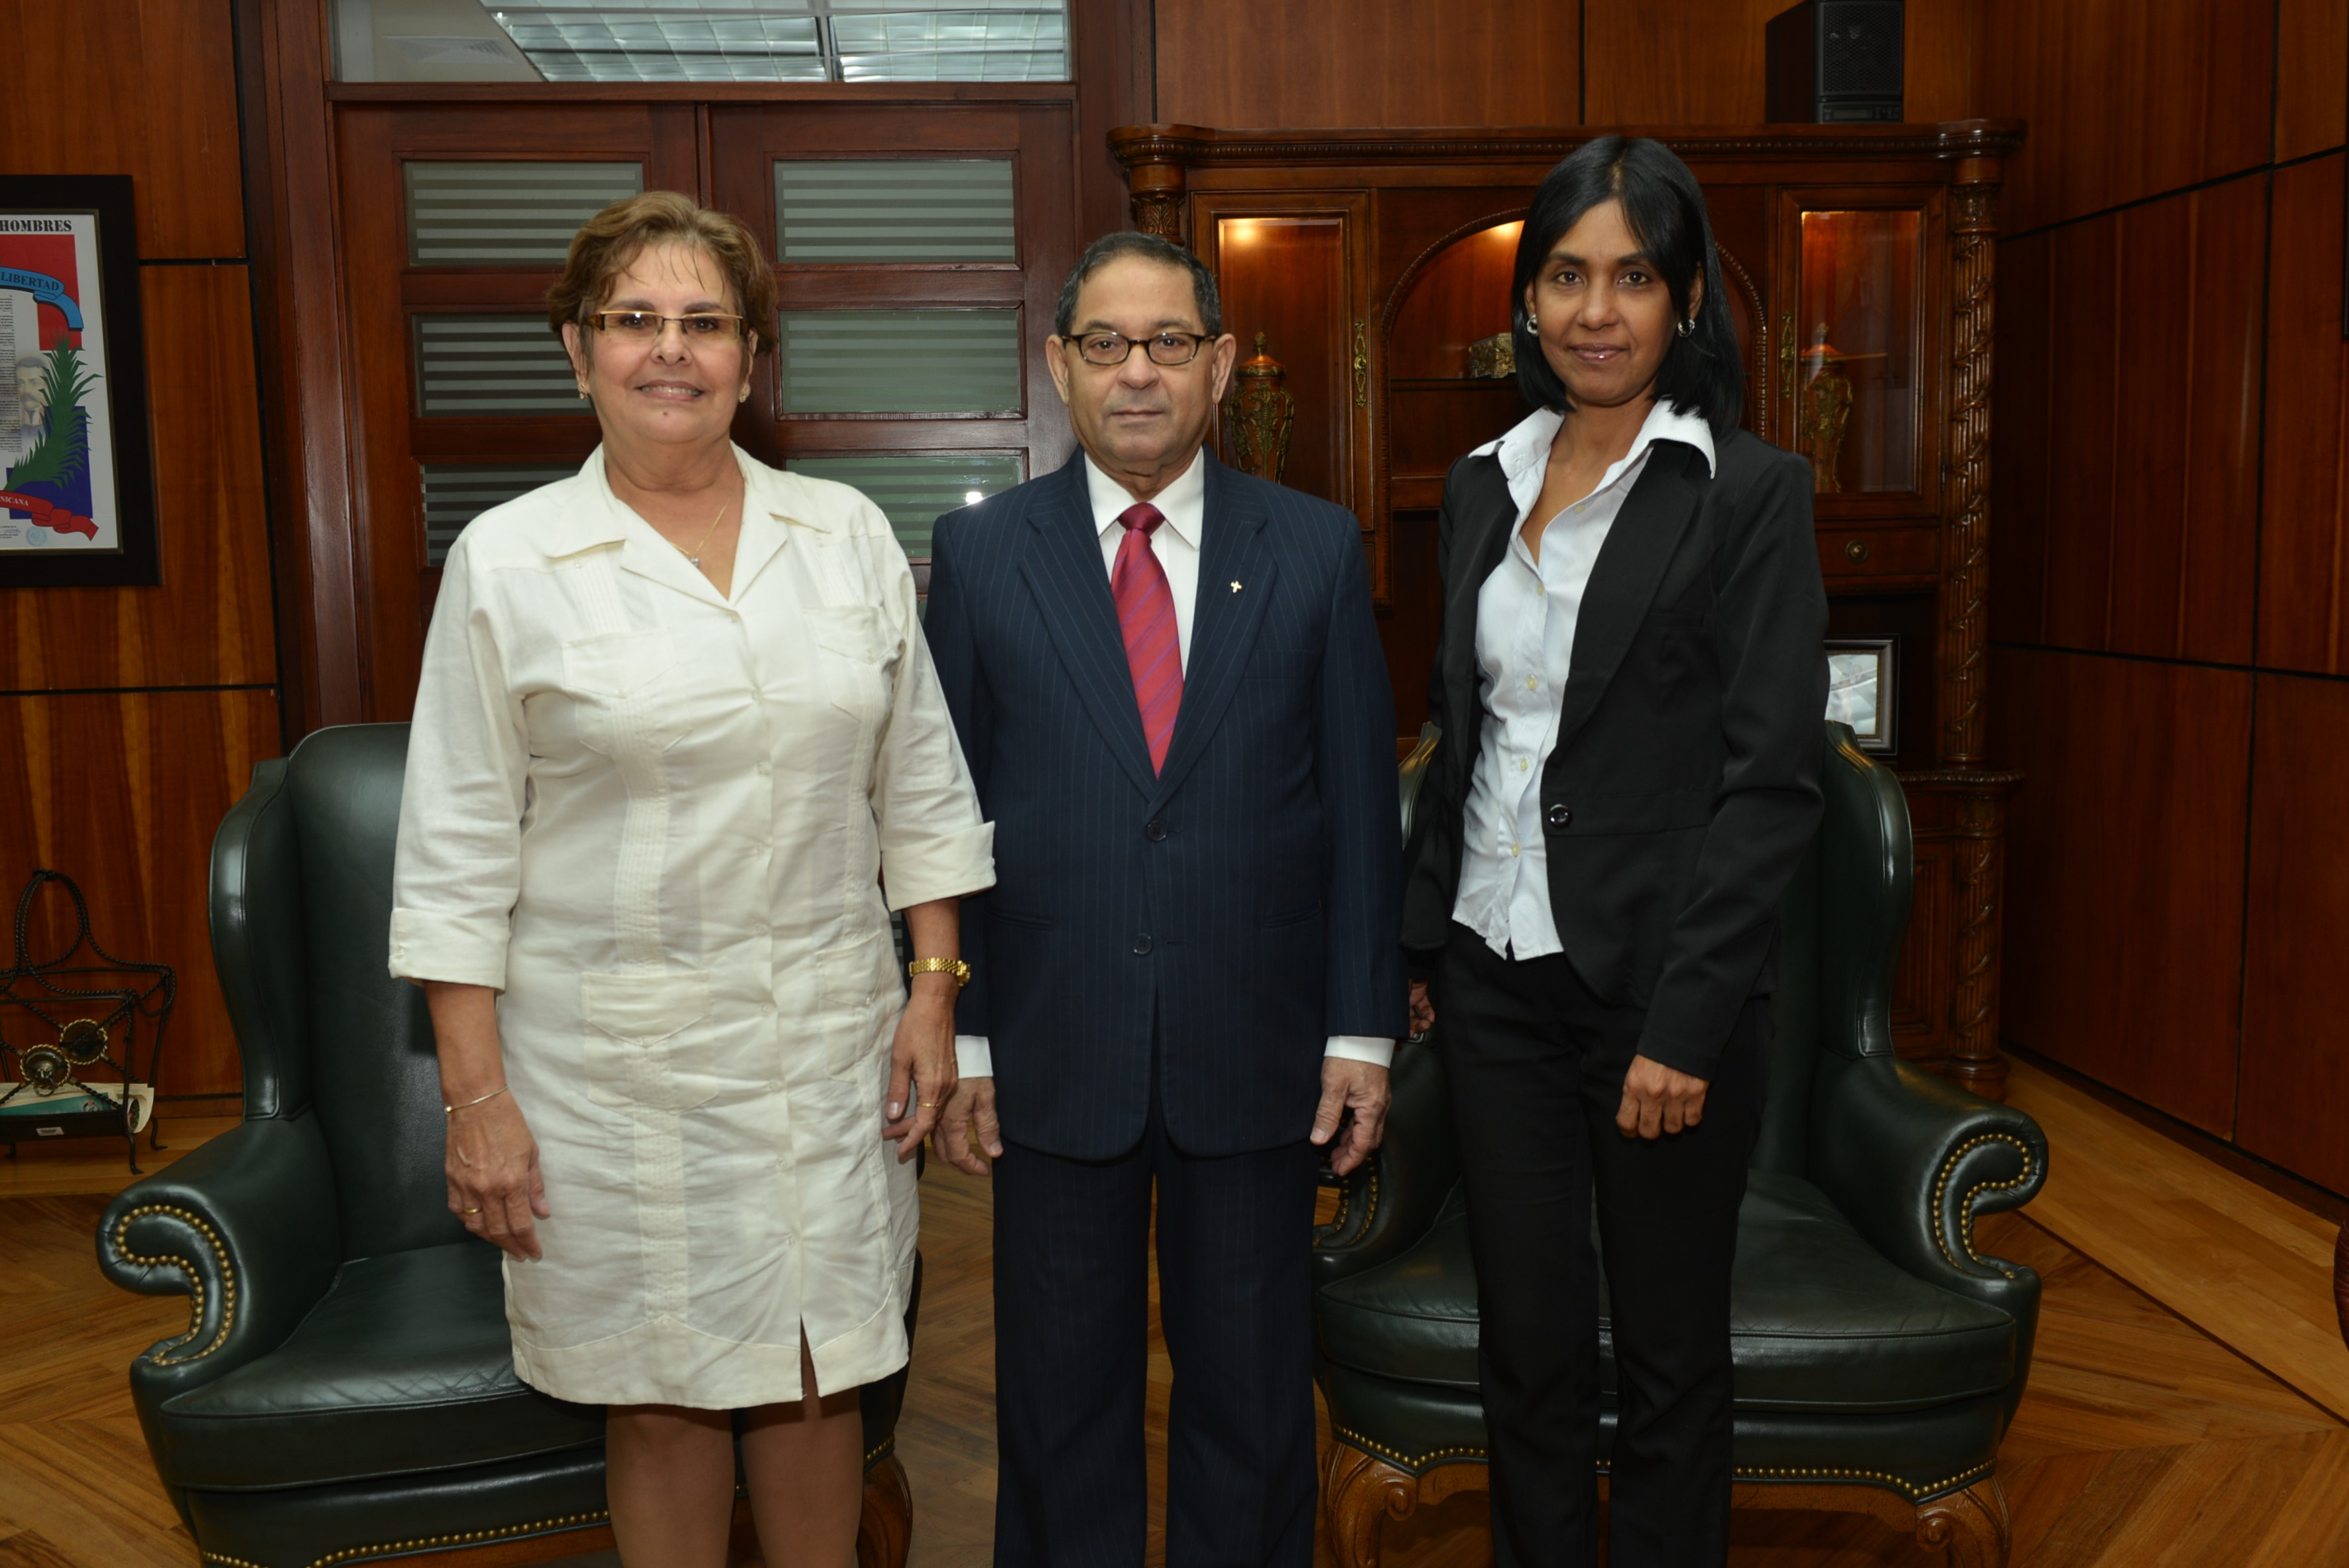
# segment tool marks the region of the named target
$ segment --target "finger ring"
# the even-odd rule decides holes
[[[919,1102],[917,1108],[922,1109],[936,1109],[939,1102]]]
[[[477,1214],[482,1212],[479,1207],[474,1207],[462,1210],[461,1213],[468,1215]]]

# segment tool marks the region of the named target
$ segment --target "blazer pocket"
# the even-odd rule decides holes
[[[884,1016],[894,1012],[900,996],[890,984],[895,979],[896,949],[885,934],[881,938],[818,953],[815,1032],[822,1044],[825,1073],[835,1079],[855,1079],[870,1072],[884,1035],[881,1026]]]
[[[986,915],[992,922],[1030,929],[1046,930],[1053,929],[1057,923],[1047,916],[994,907],[991,901]]]
[[[1571,812],[1569,827],[1558,837],[1574,838],[1665,832],[1709,826],[1713,810],[1713,792],[1702,789],[1633,795],[1569,799]]]
[[[602,1105],[676,1112],[691,1109],[709,1099],[718,1088],[713,1030],[703,1023],[710,1011],[708,974],[701,970],[654,975],[586,972],[582,976],[582,1014],[585,1026],[585,1070],[590,1099]]]

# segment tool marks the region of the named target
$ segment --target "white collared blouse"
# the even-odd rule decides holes
[[[538,1141],[551,1218],[540,1223],[543,1260],[505,1264],[516,1369],[527,1383],[568,1400],[727,1408],[799,1399],[801,1325],[824,1394],[885,1377],[907,1358],[903,1323],[917,1220],[914,1172],[880,1137],[891,1041],[905,993],[887,911],[991,886],[991,843],[920,632],[909,566],[878,509],[849,487],[768,469],[737,450],[747,493],[730,599],[611,491],[599,449],[576,474],[481,515],[451,548],[427,643],[408,758],[390,930],[393,975],[495,986],[507,1078]]]
[[[1497,454],[1517,511],[1506,551],[1478,593],[1475,640],[1483,722],[1465,811],[1463,863],[1453,918],[1478,934],[1496,954],[1525,959],[1562,952],[1552,912],[1545,837],[1540,827],[1540,779],[1557,739],[1557,723],[1584,594],[1601,549],[1657,440],[1680,440],[1698,449],[1711,469],[1716,454],[1706,421],[1658,399],[1625,456],[1607,469],[1590,495],[1566,507],[1543,525],[1538,562],[1524,541],[1523,529],[1542,490],[1550,448],[1563,422],[1559,412],[1538,411],[1470,456]]]

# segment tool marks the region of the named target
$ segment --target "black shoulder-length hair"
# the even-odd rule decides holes
[[[1696,278],[1704,285],[1694,330],[1685,338],[1673,332],[1659,370],[1655,394],[1677,409],[1704,418],[1717,437],[1724,437],[1739,419],[1744,389],[1744,369],[1702,191],[1687,166],[1660,140],[1608,135],[1588,142],[1557,165],[1545,179],[1528,209],[1516,253],[1512,288],[1512,331],[1518,383],[1526,400],[1539,407],[1564,413],[1573,405],[1528,325],[1525,296],[1554,246],[1589,210],[1609,200],[1619,201],[1631,236],[1654,263],[1671,294],[1674,321],[1686,320]]]

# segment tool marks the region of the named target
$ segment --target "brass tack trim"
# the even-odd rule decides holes
[[[865,1454],[864,1460],[864,1467],[869,1468],[881,1458],[890,1452],[894,1446],[895,1439],[893,1432]]]
[[[1881,1471],[1828,1467],[1806,1468],[1737,1468],[1733,1474],[1738,1480],[1835,1480],[1878,1483],[1901,1492],[1912,1502],[1973,1481],[1996,1469],[1993,1459],[1951,1478],[1917,1488],[1897,1475]],[[1332,1424],[1332,1434],[1343,1441],[1405,1467],[1423,1469],[1444,1460],[1486,1461],[1489,1458],[1486,1449],[1464,1447],[1432,1449],[1416,1456],[1403,1454],[1358,1432]],[[1603,1462],[1599,1468],[1603,1473],[1609,1468]]]
[[[313,1560],[307,1568],[326,1568],[375,1556],[480,1544],[529,1535],[584,1528],[608,1522],[608,1510],[556,1517],[501,1527],[395,1541],[342,1549]],[[259,1564],[225,1553],[205,1550],[201,1553],[203,1563],[223,1568],[264,1568]]]
[[[1368,1191],[1362,1225],[1366,1229],[1375,1222],[1379,1200],[1379,1181],[1376,1162],[1374,1159],[1363,1167],[1366,1173]],[[1333,1234],[1342,1232],[1347,1223],[1351,1206],[1354,1189],[1350,1182],[1340,1188],[1340,1196],[1338,1209],[1329,1225]]]
[[[2028,1184],[2036,1174],[2031,1150],[2020,1140],[2007,1133],[1984,1133],[1966,1141],[1951,1153],[1936,1178],[1932,1200],[1933,1233],[1941,1255],[1953,1267],[1960,1266],[1951,1246],[1945,1220],[1944,1196],[1958,1164],[1973,1150],[1987,1143],[2002,1142],[2015,1149],[2023,1162],[2020,1174],[2006,1181],[1982,1181],[1966,1191],[1961,1207],[1961,1230],[1958,1239],[1960,1247],[1972,1263],[1982,1267],[1994,1267],[2010,1278],[2016,1277],[2013,1270],[1982,1257],[1972,1246],[1974,1205],[1983,1194],[2014,1190]]]
[[[112,1233],[113,1248],[123,1261],[146,1268],[170,1267],[180,1272],[187,1284],[191,1305],[189,1329],[171,1343],[171,1347],[185,1346],[202,1332],[205,1305],[205,1286],[193,1265],[186,1257],[168,1254],[150,1255],[132,1252],[128,1243],[128,1232],[135,1220],[155,1214],[178,1219],[193,1229],[212,1251],[222,1279],[222,1315],[218,1330],[210,1343],[189,1355],[172,1356],[160,1349],[148,1359],[158,1367],[182,1365],[208,1357],[222,1348],[229,1338],[235,1318],[237,1296],[235,1271],[217,1233],[202,1216],[181,1206],[158,1203],[135,1206],[121,1216]]]

